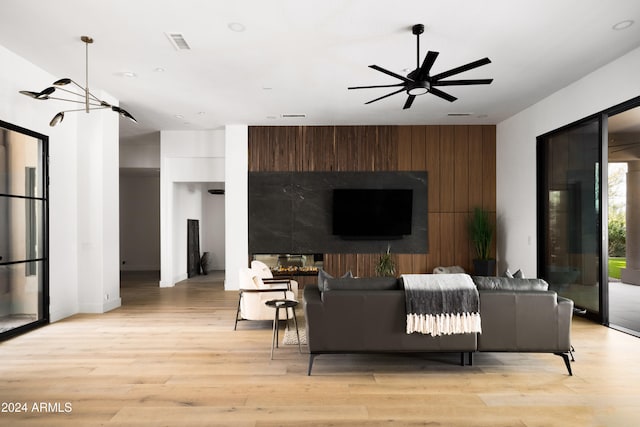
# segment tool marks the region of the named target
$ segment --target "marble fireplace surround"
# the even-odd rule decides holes
[[[427,253],[428,247],[427,171],[413,171],[409,172],[249,172],[249,254],[270,253],[379,253],[386,251],[389,244],[393,253]],[[400,239],[386,240],[348,240],[332,234],[332,191],[336,188],[380,189],[413,189],[412,232]]]

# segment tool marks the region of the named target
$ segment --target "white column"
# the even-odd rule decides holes
[[[230,125],[225,127],[225,253],[225,290],[234,290],[239,289],[239,279],[238,272],[240,268],[248,266],[248,127],[244,125]]]
[[[78,165],[78,296],[80,312],[91,313],[101,313],[120,307],[119,251],[119,115],[107,110],[88,113],[78,112]],[[118,104],[103,93],[96,95],[108,102]]]
[[[626,212],[626,268],[621,270],[621,280],[625,283],[640,285],[640,221],[638,221],[637,214],[640,210],[640,161],[628,162],[627,181]]]

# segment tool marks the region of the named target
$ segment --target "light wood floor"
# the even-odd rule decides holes
[[[123,307],[103,315],[77,315],[0,344],[0,400],[7,411],[10,403],[28,403],[27,413],[0,413],[0,425],[23,426],[314,426],[640,426],[640,339],[579,319],[574,320],[573,341],[577,351],[573,377],[569,377],[559,356],[520,354],[477,354],[472,367],[457,366],[459,355],[327,355],[316,358],[313,377],[306,376],[307,355],[300,355],[296,345],[278,349],[272,362],[269,358],[271,326],[269,322],[242,322],[236,332],[232,330],[238,294],[224,291],[221,282],[194,281],[171,288],[157,288],[157,279],[140,278],[122,282]],[[49,406],[50,413],[33,411],[43,402]]]

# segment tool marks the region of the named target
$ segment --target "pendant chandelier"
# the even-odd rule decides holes
[[[50,99],[70,102],[78,104],[84,104],[84,108],[65,110],[57,113],[50,122],[50,126],[54,126],[63,121],[65,113],[72,112],[84,111],[89,114],[90,110],[105,109],[110,109],[118,114],[122,117],[127,118],[137,123],[136,119],[129,113],[125,110],[117,106],[112,105],[99,99],[90,92],[88,81],[88,50],[89,44],[93,43],[93,39],[88,36],[82,36],[81,39],[85,44],[85,66],[86,76],[85,87],[83,87],[76,82],[69,78],[63,78],[54,82],[52,86],[48,87],[40,92],[26,91],[20,91],[20,93],[38,100],[45,100]],[[61,91],[72,95],[76,98],[65,98],[50,96],[57,91]],[[65,88],[65,86],[72,85],[71,88],[75,87],[80,92]]]

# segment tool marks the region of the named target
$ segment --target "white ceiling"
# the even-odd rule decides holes
[[[0,44],[56,76],[84,82],[84,45],[79,38],[83,35],[93,36],[95,43],[89,47],[90,86],[110,92],[139,122],[138,126],[121,119],[121,136],[126,141],[156,130],[212,129],[227,124],[243,123],[253,125],[497,123],[640,45],[640,0],[453,0],[443,1],[407,0],[226,0],[106,0],[1,0],[0,5]],[[395,79],[368,68],[372,63],[405,75],[403,69],[415,67],[416,45],[410,27],[419,22],[427,27],[421,38],[421,60],[429,49],[441,52],[432,70],[433,74],[488,56],[493,63],[462,74],[455,78],[495,78],[491,85],[442,88],[458,98],[453,104],[428,94],[416,99],[411,110],[401,110],[407,95],[399,94],[369,105],[363,103],[392,91],[387,89],[347,90],[348,86],[398,83]],[[182,33],[192,50],[177,52],[166,37],[167,32]],[[24,81],[24,90],[42,90],[53,82]],[[611,29],[614,24],[628,19],[636,23],[622,32]],[[48,100],[37,108],[50,109],[52,116],[61,108]],[[305,113],[306,119],[282,119],[281,114]],[[246,31],[232,32],[229,23],[242,23]],[[467,117],[449,117],[448,113],[472,113]],[[122,72],[135,72],[136,78],[123,77]]]

